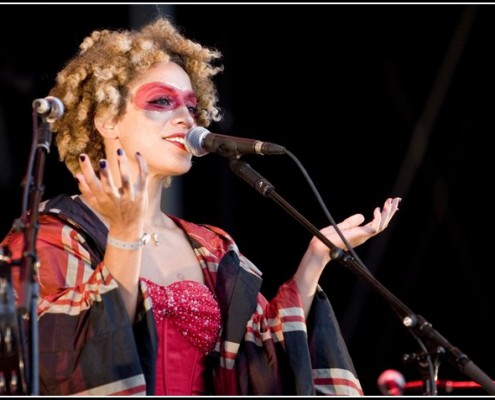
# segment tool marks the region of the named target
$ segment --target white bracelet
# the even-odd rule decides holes
[[[121,241],[110,236],[107,237],[107,245],[110,245],[117,248],[125,250],[138,250],[145,245],[150,241],[151,235],[148,233],[144,233],[140,240],[136,242],[127,242]]]

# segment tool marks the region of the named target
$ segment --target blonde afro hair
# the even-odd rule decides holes
[[[161,17],[138,30],[125,30],[115,31],[105,30],[95,31],[83,40],[79,51],[57,75],[55,86],[50,90],[50,95],[57,97],[64,103],[65,109],[64,116],[51,124],[60,158],[74,176],[79,170],[78,156],[82,153],[87,153],[96,172],[99,170],[98,161],[105,156],[102,137],[97,131],[94,125],[94,116],[105,115],[117,119],[124,115],[129,83],[158,61],[173,61],[180,65],[188,74],[197,97],[198,112],[196,120],[199,125],[207,126],[213,121],[217,121],[221,118],[217,103],[217,93],[212,78],[223,68],[213,63],[222,56],[218,51],[204,47],[184,37],[168,18]]]

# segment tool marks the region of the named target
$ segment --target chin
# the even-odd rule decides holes
[[[193,164],[192,163],[192,157],[190,157],[187,161],[181,162],[179,166],[178,164],[175,169],[170,175],[175,176],[179,176],[183,175],[187,173],[191,170]]]

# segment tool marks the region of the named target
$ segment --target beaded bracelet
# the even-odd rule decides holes
[[[120,249],[127,250],[138,250],[145,245],[150,241],[151,235],[148,233],[144,233],[140,240],[136,242],[127,242],[121,241],[110,236],[107,237],[107,244]]]

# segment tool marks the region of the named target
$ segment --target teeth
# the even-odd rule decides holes
[[[180,137],[172,137],[170,138],[163,138],[167,141],[171,141],[176,142],[183,144],[185,143],[185,139]]]

